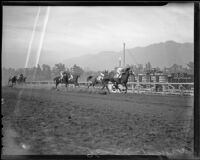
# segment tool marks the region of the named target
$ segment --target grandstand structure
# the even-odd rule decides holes
[[[178,73],[164,74],[163,72],[154,70],[155,71],[148,71],[144,74],[140,74],[132,76],[129,79],[129,88],[131,83],[132,92],[144,92],[157,93],[161,93],[168,94],[166,93],[173,94],[186,94],[193,95],[194,87],[194,79],[193,75],[190,75],[186,73]]]

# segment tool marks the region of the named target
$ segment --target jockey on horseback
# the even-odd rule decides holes
[[[73,76],[70,72],[69,74],[70,76],[68,80],[69,80],[69,81],[73,79]]]
[[[119,66],[116,70],[116,73],[115,78],[121,78],[123,71],[124,73],[124,68],[120,67]]]
[[[99,73],[101,74],[97,77],[97,80],[101,81],[101,79],[102,81],[105,76],[108,76],[108,71],[106,69],[103,74],[103,72]]]
[[[20,78],[20,74],[17,74],[16,77],[18,81]]]
[[[102,72],[101,72],[99,76],[97,78],[98,81],[101,81],[103,79],[104,75]]]
[[[60,81],[63,82],[63,78],[66,73],[66,71],[60,71]]]
[[[19,80],[23,80],[23,76],[24,78],[23,74],[20,74],[19,78],[21,79]]]
[[[102,80],[104,76],[104,75],[101,71],[100,76]]]
[[[68,74],[67,73],[67,71],[61,71],[60,74],[60,79],[62,83],[64,75]],[[69,81],[73,79],[73,76],[70,72],[69,75],[68,81],[69,79]]]

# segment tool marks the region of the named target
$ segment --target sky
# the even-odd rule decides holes
[[[115,6],[92,6],[35,6],[3,6],[3,25],[2,48],[2,66],[18,68],[29,67],[39,64],[47,64],[52,65],[69,58],[76,57],[88,54],[97,54],[103,51],[121,51],[123,48],[123,44],[125,41],[127,49],[128,48],[140,47],[171,40],[181,43],[188,42],[193,42],[193,36],[194,10],[193,3],[171,3],[164,6]]]

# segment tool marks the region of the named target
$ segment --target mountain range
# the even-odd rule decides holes
[[[160,67],[160,68],[173,66],[171,65],[176,64],[184,66],[186,66],[187,65],[189,61],[193,61],[194,57],[194,47],[193,43],[180,43],[173,41],[167,41],[165,42],[157,43],[149,45],[144,47],[126,48],[125,51],[125,63],[131,65],[145,64],[149,61],[151,63],[152,67]],[[118,52],[110,51],[103,51],[97,54],[85,55],[79,57],[67,59],[62,62],[67,65],[67,67],[75,64],[83,68],[87,68],[91,70],[97,71],[98,70],[111,70],[118,66],[119,66],[119,58],[120,56],[122,59],[122,64],[123,62],[123,50]]]

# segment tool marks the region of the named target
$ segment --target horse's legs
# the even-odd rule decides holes
[[[102,91],[105,87],[105,83],[103,83],[103,87],[101,89]]]
[[[65,88],[67,92],[69,88],[68,89],[68,84],[64,85],[67,87]]]
[[[108,87],[108,84],[105,85],[108,92],[110,95],[110,91]]]
[[[13,82],[13,88],[15,84],[16,85],[17,82],[15,82],[17,81]]]
[[[120,84],[117,82],[116,81],[115,88],[118,89],[121,93],[121,90],[118,85]]]
[[[56,80],[55,86],[56,84],[55,88],[56,87],[57,90],[57,82]]]
[[[114,81],[114,85],[117,90],[118,88],[118,83]]]
[[[127,93],[127,88],[128,90],[127,85],[126,83],[124,84],[125,88],[125,93]]]
[[[93,84],[89,83],[88,86],[88,88]]]
[[[76,86],[80,87],[78,82],[76,82],[75,85]]]
[[[108,82],[104,81],[103,84],[102,90],[106,87],[109,91],[108,86]]]
[[[57,88],[59,84],[58,80],[57,82],[56,80],[56,90],[58,90],[58,88]]]

